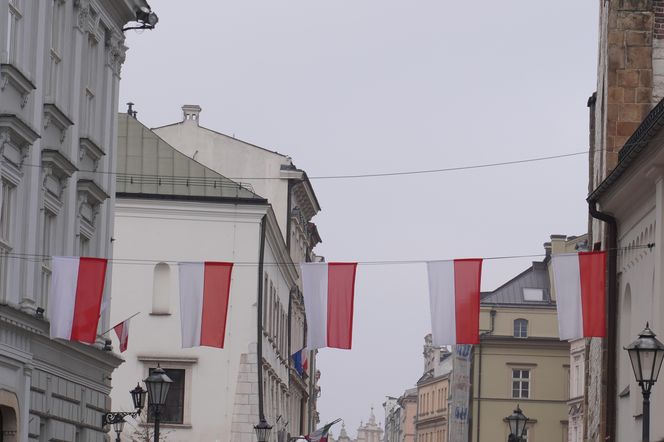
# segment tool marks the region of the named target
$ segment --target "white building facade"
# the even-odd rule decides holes
[[[137,8],[149,6],[144,0],[0,0],[0,194],[0,423],[3,441],[105,441],[100,417],[110,404],[110,375],[122,359],[103,349],[103,340],[92,346],[49,339],[48,291],[51,272],[49,257],[53,255],[77,255],[110,257],[112,249],[114,177],[116,141],[116,114],[121,67],[125,58],[123,25],[136,19]],[[100,317],[100,330],[109,324],[107,309]]]
[[[261,398],[265,417],[273,426],[272,440],[279,441],[308,432],[311,413],[316,411],[310,400],[314,377],[296,372],[291,355],[304,346],[305,318],[302,296],[298,283],[298,270],[291,258],[296,242],[291,243],[291,253],[270,200],[258,195],[250,184],[240,184],[188,157],[130,116],[121,114],[119,124],[119,152],[115,238],[115,259],[128,264],[114,267],[112,310],[113,322],[119,322],[137,312],[142,313],[131,321],[129,348],[123,355],[127,361],[115,372],[113,386],[114,409],[131,409],[129,390],[159,364],[175,380],[174,389],[169,395],[166,418],[162,421],[162,433],[172,441],[227,441],[250,442],[256,438],[252,427],[258,423]],[[234,263],[224,348],[181,348],[178,261],[221,261]],[[309,239],[315,230],[300,213],[300,219],[290,221],[294,229],[304,224]],[[296,251],[303,256],[311,256],[313,245]],[[137,427],[141,433],[146,427],[144,415]],[[127,428],[124,435],[129,438],[136,432]],[[295,195],[291,200],[291,208],[297,208]],[[261,345],[259,349],[257,335],[259,328]]]

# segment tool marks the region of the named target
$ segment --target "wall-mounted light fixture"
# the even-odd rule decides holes
[[[154,29],[159,20],[157,15],[148,7],[140,7],[136,12],[136,21],[139,25],[123,27],[122,31],[124,32],[128,30],[141,29]]]

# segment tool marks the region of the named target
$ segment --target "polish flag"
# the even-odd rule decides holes
[[[120,344],[120,353],[126,351],[128,345],[129,327],[130,319],[127,319],[114,327],[114,330],[119,340]]]
[[[200,262],[196,263],[179,263],[180,308],[182,339],[182,347],[187,348],[199,346],[205,346],[223,348],[224,344],[233,263],[221,262]]]
[[[51,284],[49,294],[49,305],[50,337],[93,344],[96,338],[107,265],[107,259],[98,258],[53,256],[52,261],[52,269]]]
[[[301,263],[301,270],[304,300],[307,319],[307,341],[306,346],[308,350],[327,347],[345,349],[350,349],[352,345],[352,336],[354,293],[354,287],[357,263]]]
[[[599,252],[583,252],[568,254],[559,254],[553,255],[551,260],[558,315],[559,336],[561,340],[572,340],[584,337],[606,337],[605,306],[605,288],[606,254],[603,250]]]
[[[460,259],[445,261],[435,261],[427,263],[430,299],[433,344],[437,346],[461,344],[479,344],[479,336],[480,284],[481,278],[482,259]]]

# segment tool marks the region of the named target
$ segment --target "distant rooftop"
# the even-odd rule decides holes
[[[117,184],[116,193],[178,197],[239,199],[264,203],[265,199],[253,192],[252,185],[231,180],[181,153],[167,143],[134,117],[120,112],[118,120],[118,145]]]
[[[532,266],[493,291],[481,293],[481,305],[549,305],[554,303],[551,298],[549,276],[546,264],[543,262],[533,262]]]

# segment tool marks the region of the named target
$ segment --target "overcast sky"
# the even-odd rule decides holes
[[[202,125],[288,155],[311,176],[430,169],[515,160],[588,150],[588,115],[586,102],[596,85],[598,1],[560,0],[553,2],[526,0],[455,2],[435,0],[380,0],[196,1],[151,0],[160,21],[155,31],[127,32],[128,53],[121,84],[120,102],[135,101],[139,119],[152,128],[181,120],[181,104],[200,104]],[[313,180],[323,210],[315,219],[324,242],[315,250],[329,260],[408,260],[538,254],[551,234],[581,234],[586,230],[587,157],[577,156],[544,162],[428,175],[342,180]],[[375,405],[377,420],[384,421],[381,405],[386,395],[399,396],[422,376],[422,339],[430,330],[425,264],[359,266],[357,277],[353,350],[321,349],[319,356],[322,391],[319,406],[323,422],[342,416],[351,435]],[[484,262],[483,290],[493,289],[530,265],[530,258]]]

